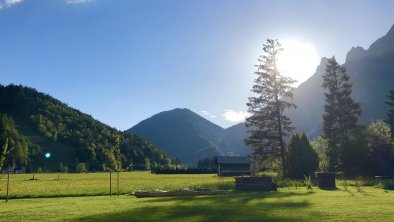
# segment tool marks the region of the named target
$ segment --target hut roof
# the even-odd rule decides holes
[[[235,156],[217,156],[216,158],[216,162],[217,164],[221,163],[238,164],[250,164],[251,162],[248,157],[244,156],[239,157]]]

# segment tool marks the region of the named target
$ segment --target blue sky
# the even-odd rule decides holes
[[[343,63],[347,52],[353,46],[369,47],[376,39],[384,35],[394,23],[394,1],[316,1],[312,1],[192,0],[174,0],[160,1],[138,0],[0,0],[0,84],[23,84],[49,94],[111,126],[124,130],[159,112],[176,108],[188,108],[221,126],[227,127],[236,123],[236,119],[246,111],[246,104],[252,86],[254,67],[266,38],[295,39],[313,44],[320,57],[334,55]]]

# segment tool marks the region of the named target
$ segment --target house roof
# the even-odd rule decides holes
[[[248,157],[244,156],[240,157],[234,156],[216,156],[216,163],[223,163],[240,164],[250,164],[251,162]]]

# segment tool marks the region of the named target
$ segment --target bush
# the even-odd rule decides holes
[[[362,192],[363,181],[361,177],[357,177],[355,180],[355,185],[357,192]]]
[[[60,161],[59,168],[59,172],[67,173],[68,171],[68,167],[67,166],[63,166],[65,165],[61,162]]]
[[[76,166],[76,173],[86,173],[87,171],[86,164],[84,163],[78,163]]]
[[[304,175],[305,181],[304,179],[304,184],[307,188],[308,190],[312,190],[312,187],[313,185],[311,177],[309,175],[308,177]]]
[[[394,179],[389,179],[391,180],[384,180],[380,181],[377,185],[377,187],[388,190],[394,190]]]

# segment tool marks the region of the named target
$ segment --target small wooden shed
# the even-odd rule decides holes
[[[251,162],[249,158],[244,156],[243,157],[229,156],[217,156],[216,159],[216,163],[218,166],[218,175],[221,176],[235,176],[250,175],[251,173]]]

